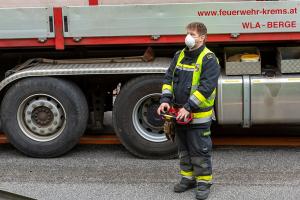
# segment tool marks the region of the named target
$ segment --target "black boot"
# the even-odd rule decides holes
[[[199,200],[204,200],[208,198],[210,192],[210,188],[212,184],[210,183],[199,182],[197,183],[196,194],[196,199]]]
[[[196,186],[196,182],[195,180],[191,180],[187,178],[183,177],[182,177],[181,181],[174,186],[174,192],[179,193],[184,192],[189,189],[194,188]]]

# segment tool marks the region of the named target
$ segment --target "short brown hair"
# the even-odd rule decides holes
[[[195,30],[197,31],[199,35],[206,35],[207,33],[207,29],[205,25],[203,23],[199,22],[191,22],[193,23],[189,23],[186,27],[186,29]]]

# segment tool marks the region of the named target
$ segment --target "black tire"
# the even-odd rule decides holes
[[[171,141],[167,141],[161,128],[160,133],[155,134],[160,138],[164,137],[166,141],[151,141],[147,138],[143,137],[134,122],[133,116],[135,112],[134,109],[140,100],[144,98],[150,94],[157,94],[159,99],[161,91],[162,76],[154,75],[148,75],[146,76],[142,76],[131,80],[122,87],[120,93],[116,98],[113,109],[113,124],[116,132],[123,145],[133,154],[139,157],[144,158],[156,158],[160,159],[173,158],[177,156],[177,146],[173,143]],[[160,105],[158,101],[154,101],[149,107],[150,111],[156,112],[156,108]],[[159,123],[161,125],[162,121],[160,122],[157,121],[157,117],[160,118],[157,115],[155,123]],[[153,98],[157,98],[155,95]],[[162,133],[162,136],[158,135]]]
[[[47,77],[34,77],[21,80],[13,85],[8,90],[3,99],[1,107],[1,115],[3,130],[7,136],[11,144],[26,155],[33,157],[41,157],[46,158],[59,156],[65,153],[75,146],[84,132],[87,124],[88,114],[88,109],[87,102],[84,95],[78,86],[71,82],[57,78]],[[31,119],[34,119],[33,113],[41,114],[41,116],[50,112],[49,116],[48,121],[35,121],[41,123],[47,122],[46,126],[34,125],[37,127],[39,126],[47,129],[50,125],[57,124],[58,122],[52,122],[57,119],[53,116],[57,116],[57,111],[62,113],[57,117],[59,123],[56,128],[54,129],[48,129],[54,132],[45,136],[36,134],[27,127],[26,123],[26,113],[31,113],[25,110],[32,104],[35,108],[37,106],[34,103],[39,101],[49,101],[49,105],[57,105],[54,110],[53,114],[51,109],[40,111],[42,110],[32,110]],[[41,109],[43,104],[38,104],[37,108]],[[22,112],[23,108],[21,105],[24,105],[24,112]],[[45,118],[40,119],[45,120]]]

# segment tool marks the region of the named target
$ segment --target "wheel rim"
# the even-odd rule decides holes
[[[17,116],[18,123],[21,129],[26,136],[36,141],[43,142],[50,141],[56,138],[61,134],[65,127],[66,123],[66,113],[62,105],[58,100],[53,97],[49,95],[43,94],[35,94],[30,96],[23,100],[18,109]]]
[[[156,111],[159,105],[159,101],[161,94],[157,93],[153,93],[143,97],[136,104],[133,110],[132,118],[134,127],[140,136],[149,141],[158,143],[167,141],[167,139],[163,131],[163,121],[160,116],[157,115]]]

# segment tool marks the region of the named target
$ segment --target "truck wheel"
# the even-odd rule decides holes
[[[3,99],[1,107],[1,114],[3,129],[9,140],[12,145],[25,154],[32,157],[55,157],[64,154],[77,144],[87,125],[88,113],[88,109],[87,102],[82,92],[79,87],[72,83],[61,79],[48,77],[36,77],[24,79],[16,83],[8,90]]]
[[[123,145],[132,153],[138,157],[147,158],[172,158],[176,157],[177,148],[175,144],[167,140],[163,131],[163,121],[160,116],[157,115],[156,111],[159,105],[159,101],[161,94],[161,90],[162,76],[147,75],[149,76],[141,76],[130,81],[122,87],[120,93],[116,98],[113,110],[113,124],[116,132]]]

